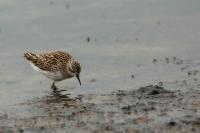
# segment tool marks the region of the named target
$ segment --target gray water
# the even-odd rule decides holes
[[[63,81],[58,84],[59,88],[68,90],[72,96],[91,94],[106,94],[120,89],[123,90],[137,89],[141,86],[152,84],[158,84],[158,82],[163,81],[165,87],[172,90],[183,89],[187,89],[188,86],[184,87],[176,83],[183,80],[188,80],[188,77],[187,72],[191,70],[199,70],[200,30],[200,1],[194,0],[101,0],[97,1],[91,0],[41,0],[0,0],[0,52],[0,113],[7,113],[13,117],[25,117],[40,114],[39,110],[32,111],[18,105],[30,100],[48,95],[51,91],[50,89],[51,81],[34,71],[29,65],[23,57],[24,52],[31,51],[36,53],[57,50],[62,50],[70,53],[81,63],[83,71],[81,73],[82,86],[80,86],[75,78]],[[169,58],[171,63],[174,57],[184,61],[182,65],[166,64],[165,59]],[[196,87],[198,83],[189,80],[189,84],[189,88]],[[188,71],[181,71],[181,67],[186,67]],[[154,58],[158,62],[151,62]],[[135,78],[130,78],[132,74]],[[91,39],[87,41],[88,36]],[[200,78],[198,74],[196,78]]]

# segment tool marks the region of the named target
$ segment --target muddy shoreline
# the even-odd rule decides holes
[[[132,133],[157,132],[166,132],[170,133],[177,132],[199,132],[200,121],[200,117],[198,116],[200,107],[200,102],[199,98],[200,94],[200,90],[191,89],[186,92],[176,91],[170,91],[162,87],[150,85],[134,90],[124,91],[126,90],[120,90],[107,94],[82,95],[76,97],[72,97],[63,91],[57,92],[53,92],[49,95],[26,102],[17,106],[31,106],[31,108],[41,110],[46,113],[45,115],[29,117],[27,118],[11,118],[5,114],[1,114],[0,119],[0,131],[3,132],[63,132],[102,132],[128,132]]]

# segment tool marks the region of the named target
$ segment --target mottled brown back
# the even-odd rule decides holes
[[[55,51],[57,52],[52,52],[41,54],[36,54],[29,52],[24,54],[24,56],[27,60],[31,61],[34,65],[43,70],[48,71],[53,71],[53,72],[57,71],[61,69],[64,70],[66,66],[69,61],[70,60],[74,58],[69,54],[65,52],[59,51]]]

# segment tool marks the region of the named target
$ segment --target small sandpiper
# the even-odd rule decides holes
[[[81,70],[81,66],[79,62],[78,62],[68,53],[60,51],[54,51],[56,52],[52,52],[37,54],[29,52],[25,53],[24,52],[24,56],[28,61],[33,68],[34,69],[39,72],[46,76],[48,78],[52,80],[53,80],[53,82],[51,88],[55,90],[57,90],[57,87],[55,86],[55,82],[70,78],[74,77],[75,76],[78,80],[81,86],[81,82],[79,77]]]

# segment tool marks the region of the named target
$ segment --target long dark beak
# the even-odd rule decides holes
[[[76,76],[79,82],[79,83],[81,87],[81,83],[80,79],[79,74]]]

